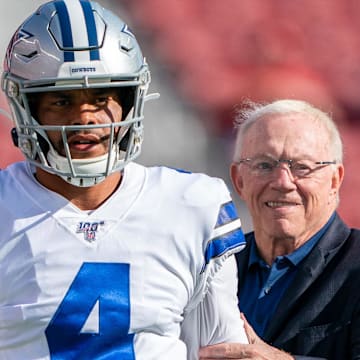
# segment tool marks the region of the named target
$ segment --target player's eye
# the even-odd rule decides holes
[[[100,96],[102,97],[97,97],[94,102],[95,102],[96,105],[104,106],[105,105],[111,100],[111,97],[107,96]]]
[[[64,98],[60,99],[58,99],[53,101],[52,104],[53,105],[58,107],[62,107],[66,106],[70,104],[70,101],[68,99]]]

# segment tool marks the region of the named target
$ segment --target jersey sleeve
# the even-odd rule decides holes
[[[213,278],[202,301],[185,316],[182,326],[182,332],[181,337],[188,346],[188,360],[193,360],[198,359],[198,351],[201,346],[225,342],[235,342],[248,343],[247,339],[241,318],[237,303],[237,276],[234,254],[225,260],[220,268],[216,273]]]
[[[204,249],[203,258],[203,266],[197,280],[197,285],[191,300],[185,310],[182,326],[182,337],[188,348],[188,360],[198,359],[198,351],[201,346],[225,342],[235,342],[248,343],[239,311],[237,293],[237,269],[234,254],[245,247],[245,241],[236,209],[231,199],[227,198],[219,207],[214,227]]]

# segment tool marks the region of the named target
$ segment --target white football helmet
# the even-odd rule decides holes
[[[51,173],[59,175],[68,182],[77,186],[91,186],[100,182],[108,175],[121,169],[140,154],[143,137],[143,111],[144,103],[147,99],[158,96],[147,95],[150,78],[150,72],[135,37],[124,22],[112,13],[94,2],[86,0],[56,0],[44,4],[21,25],[13,36],[8,47],[4,63],[4,70],[2,80],[2,87],[8,99],[15,124],[13,131],[14,142],[21,150],[29,162]],[[103,125],[52,126],[40,125],[31,112],[30,97],[39,92],[109,87],[120,88],[126,95],[122,107],[125,115],[121,122]],[[67,141],[67,134],[72,131],[90,129],[104,127],[111,129],[109,151],[103,156],[85,159],[72,159]],[[61,156],[54,148],[47,135],[48,130],[60,131],[63,139],[66,156]],[[117,131],[121,127],[127,131]]]

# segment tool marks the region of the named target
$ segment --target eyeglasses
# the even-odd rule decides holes
[[[242,163],[248,165],[254,176],[268,177],[273,175],[276,168],[278,168],[282,163],[287,164],[289,170],[294,178],[301,178],[310,177],[314,171],[318,170],[324,167],[329,165],[336,164],[336,161],[319,161],[303,160],[281,159],[277,160],[269,157],[260,157],[256,158],[244,158],[239,160],[238,163],[241,164]]]

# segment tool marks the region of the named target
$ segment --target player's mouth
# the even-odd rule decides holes
[[[95,151],[98,147],[99,145],[103,145],[104,142],[108,141],[109,137],[109,135],[100,136],[93,134],[87,134],[85,135],[75,135],[71,137],[70,137],[68,142],[70,150],[73,152],[82,152],[80,153]]]

